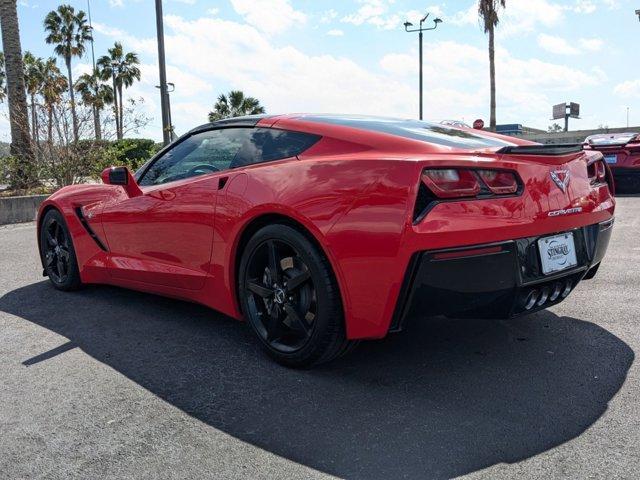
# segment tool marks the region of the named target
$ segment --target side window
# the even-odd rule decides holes
[[[242,146],[233,162],[232,167],[243,166],[293,157],[300,154],[309,148],[321,138],[316,135],[306,133],[264,128],[254,128]]]
[[[243,143],[242,135],[229,135],[227,130],[213,130],[195,134],[182,141],[155,161],[143,175],[138,184],[144,186],[157,185],[182,179],[227,169],[241,147]]]
[[[139,181],[142,186],[156,185],[204,174],[292,157],[300,154],[318,141],[321,137],[305,133],[263,128],[246,128],[226,128],[198,133],[184,140],[157,159],[143,175]]]

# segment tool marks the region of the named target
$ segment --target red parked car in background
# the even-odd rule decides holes
[[[615,205],[610,174],[601,153],[578,146],[546,146],[484,132],[418,121],[357,116],[299,115],[241,117],[198,126],[156,155],[133,176],[124,166],[104,170],[101,185],[75,185],[59,190],[41,205],[38,218],[38,241],[44,271],[55,288],[68,291],[90,283],[112,284],[201,303],[237,319],[246,319],[266,351],[278,361],[289,366],[307,366],[327,361],[348,351],[358,340],[380,338],[430,316],[509,318],[549,307],[565,299],[581,280],[595,276],[609,243]]]
[[[640,133],[634,132],[627,132],[623,133],[612,133],[592,135],[586,138],[584,143],[586,148],[599,151],[603,154],[606,162],[612,171],[615,183],[616,191],[622,193],[640,193]]]

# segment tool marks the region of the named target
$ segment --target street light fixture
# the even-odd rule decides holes
[[[434,26],[424,29],[423,24],[428,18],[430,14],[428,13],[419,21],[419,28],[409,28],[414,26],[409,20],[404,23],[405,31],[409,33],[419,32],[419,119],[423,120],[423,32],[426,31],[435,30],[439,24],[444,22],[440,18],[436,18],[433,20]]]
[[[640,21],[640,9],[636,9],[638,10],[635,10],[635,13],[638,17]]]

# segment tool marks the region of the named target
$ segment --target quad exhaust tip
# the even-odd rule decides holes
[[[540,290],[536,289],[531,289],[524,297],[523,302],[524,310],[529,311],[536,307],[541,307],[548,303],[555,302],[559,297],[566,298],[572,290],[573,286],[573,283],[571,279],[564,281],[559,281],[541,288]]]

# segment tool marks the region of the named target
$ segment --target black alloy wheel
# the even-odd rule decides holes
[[[80,287],[80,278],[75,253],[70,234],[62,216],[57,210],[50,210],[45,216],[41,224],[40,237],[40,246],[41,254],[45,271],[53,285],[60,290],[72,290]]]
[[[271,225],[258,231],[249,242],[241,260],[239,284],[243,313],[267,350],[276,360],[288,366],[303,367],[330,360],[344,351],[352,343],[345,338],[341,301],[333,275],[326,259],[302,233],[286,225]]]

